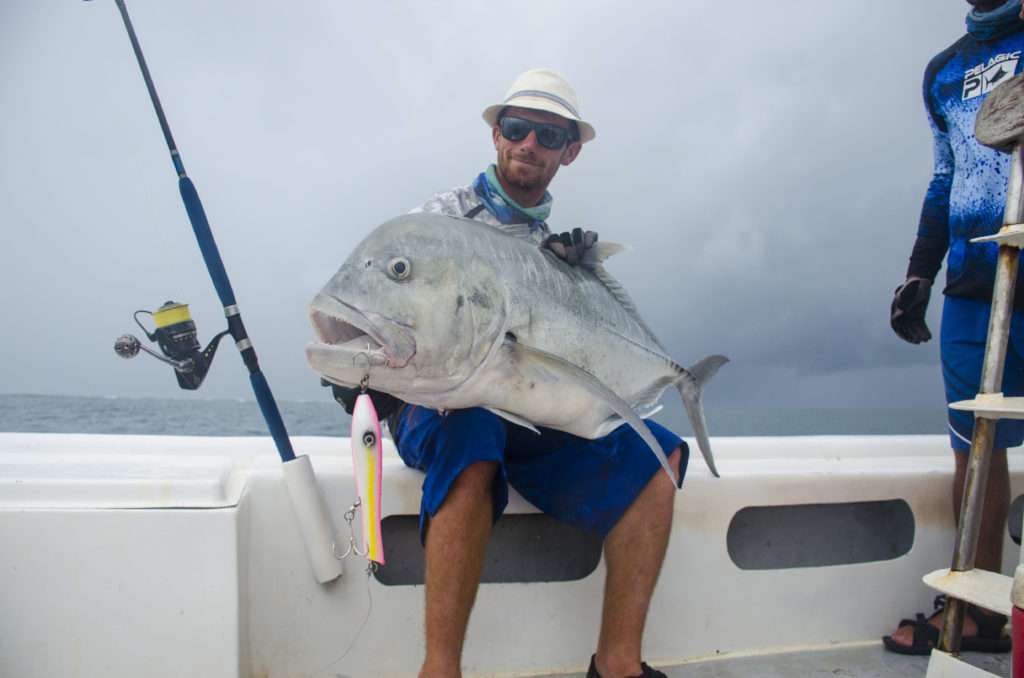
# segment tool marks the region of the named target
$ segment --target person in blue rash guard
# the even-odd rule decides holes
[[[641,643],[647,611],[667,547],[676,491],[642,439],[626,424],[601,439],[589,440],[543,427],[540,435],[481,408],[442,412],[397,402],[392,397],[374,393],[374,400],[393,410],[388,419],[400,456],[407,465],[425,472],[419,529],[426,551],[426,652],[419,677],[459,677],[463,643],[480,578],[491,529],[507,504],[509,485],[548,515],[604,536],[606,586],[596,653],[591,657],[588,678],[666,678],[641,660]],[[489,225],[530,223],[533,239],[574,266],[597,239],[596,233],[580,230],[552,235],[546,223],[553,203],[547,188],[560,166],[569,166],[595,134],[592,126],[579,117],[575,92],[559,74],[543,68],[521,73],[502,103],[487,108],[482,115],[490,128],[498,160],[468,185],[439,193],[412,212],[431,212],[473,219]],[[677,435],[649,420],[648,425],[682,482],[688,462],[688,447]],[[358,390],[334,387],[336,397],[350,411]]]
[[[905,282],[897,288],[891,307],[891,325],[900,338],[916,345],[932,338],[924,319],[932,284],[946,256],[947,267],[941,328],[941,359],[947,402],[971,399],[979,392],[998,248],[995,243],[970,243],[971,238],[993,234],[1001,229],[1010,157],[978,143],[974,137],[975,117],[988,92],[1020,72],[1024,50],[1024,11],[1019,0],[967,0],[973,6],[967,17],[967,34],[932,59],[926,69],[922,92],[935,142],[934,175],[927,190]],[[1006,448],[1018,446],[1024,441],[1024,420],[1003,420],[997,425],[977,550],[976,567],[999,572],[1003,553],[1003,525],[1008,511],[1009,489]],[[943,603],[937,598],[936,612],[903,621],[892,635],[882,638],[887,650],[908,654],[927,654],[937,644]],[[968,651],[1007,652],[1011,646],[1003,631],[1006,617],[968,605],[961,649]],[[1007,395],[1024,395],[1024,285],[1018,277],[1002,391]],[[950,439],[956,464],[951,498],[958,521],[974,422],[972,413],[949,410]]]

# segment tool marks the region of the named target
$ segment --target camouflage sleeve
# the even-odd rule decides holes
[[[477,202],[472,186],[465,186],[437,193],[420,206],[413,209],[409,213],[433,213],[456,217],[460,217],[467,213]]]

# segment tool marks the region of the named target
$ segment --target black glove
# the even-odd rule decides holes
[[[386,393],[367,389],[366,393],[370,396],[379,419],[385,419],[402,405],[402,401]],[[323,385],[331,386],[334,399],[343,407],[348,415],[352,414],[356,399],[362,391],[360,387],[353,387],[349,388],[323,382]]]
[[[585,251],[593,246],[598,241],[598,233],[591,231],[584,231],[579,227],[570,232],[564,232],[560,234],[552,234],[544,241],[543,246],[549,249],[572,266],[578,265],[582,260]]]
[[[932,282],[926,279],[918,278],[911,278],[896,288],[894,297],[891,307],[891,325],[893,329],[900,338],[912,344],[917,344],[929,341],[932,335],[925,323],[925,316],[930,294]]]

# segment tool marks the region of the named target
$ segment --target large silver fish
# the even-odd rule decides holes
[[[307,346],[307,357],[314,370],[333,383],[352,387],[368,376],[370,386],[411,403],[444,410],[482,406],[519,425],[551,427],[588,439],[600,438],[627,421],[646,441],[674,482],[675,477],[658,443],[641,419],[660,409],[657,402],[667,387],[675,386],[681,395],[701,451],[712,473],[717,476],[701,403],[701,387],[728,359],[712,355],[686,370],[671,358],[641,318],[625,290],[606,272],[601,262],[623,247],[598,241],[580,267],[571,267],[531,238],[527,225],[495,227],[476,221],[422,213],[398,217],[378,227],[358,246],[310,305],[310,317],[320,341]]]

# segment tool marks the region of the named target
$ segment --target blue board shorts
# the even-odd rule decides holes
[[[975,398],[979,391],[991,307],[988,302],[956,297],[945,296],[941,327],[941,357],[947,403]],[[1005,396],[1024,396],[1024,312],[1013,312],[1011,319],[1011,326],[1001,390]],[[974,425],[974,416],[972,412],[948,409],[950,439],[954,452],[963,453],[969,451]],[[1017,447],[1024,442],[1024,420],[1005,419],[998,421],[993,446],[997,448]]]
[[[424,541],[429,520],[439,510],[457,476],[470,465],[477,462],[495,462],[499,465],[492,489],[493,520],[497,522],[507,505],[509,484],[538,509],[556,519],[602,535],[607,534],[661,467],[649,447],[629,425],[622,425],[603,438],[590,440],[552,429],[540,428],[541,435],[507,422],[488,410],[477,408],[450,411],[444,415],[428,408],[406,405],[399,412],[393,433],[399,453],[406,465],[425,472],[420,515],[420,539]],[[688,447],[674,433],[651,421],[645,421],[667,456],[681,446],[678,476],[681,482],[688,464]]]

